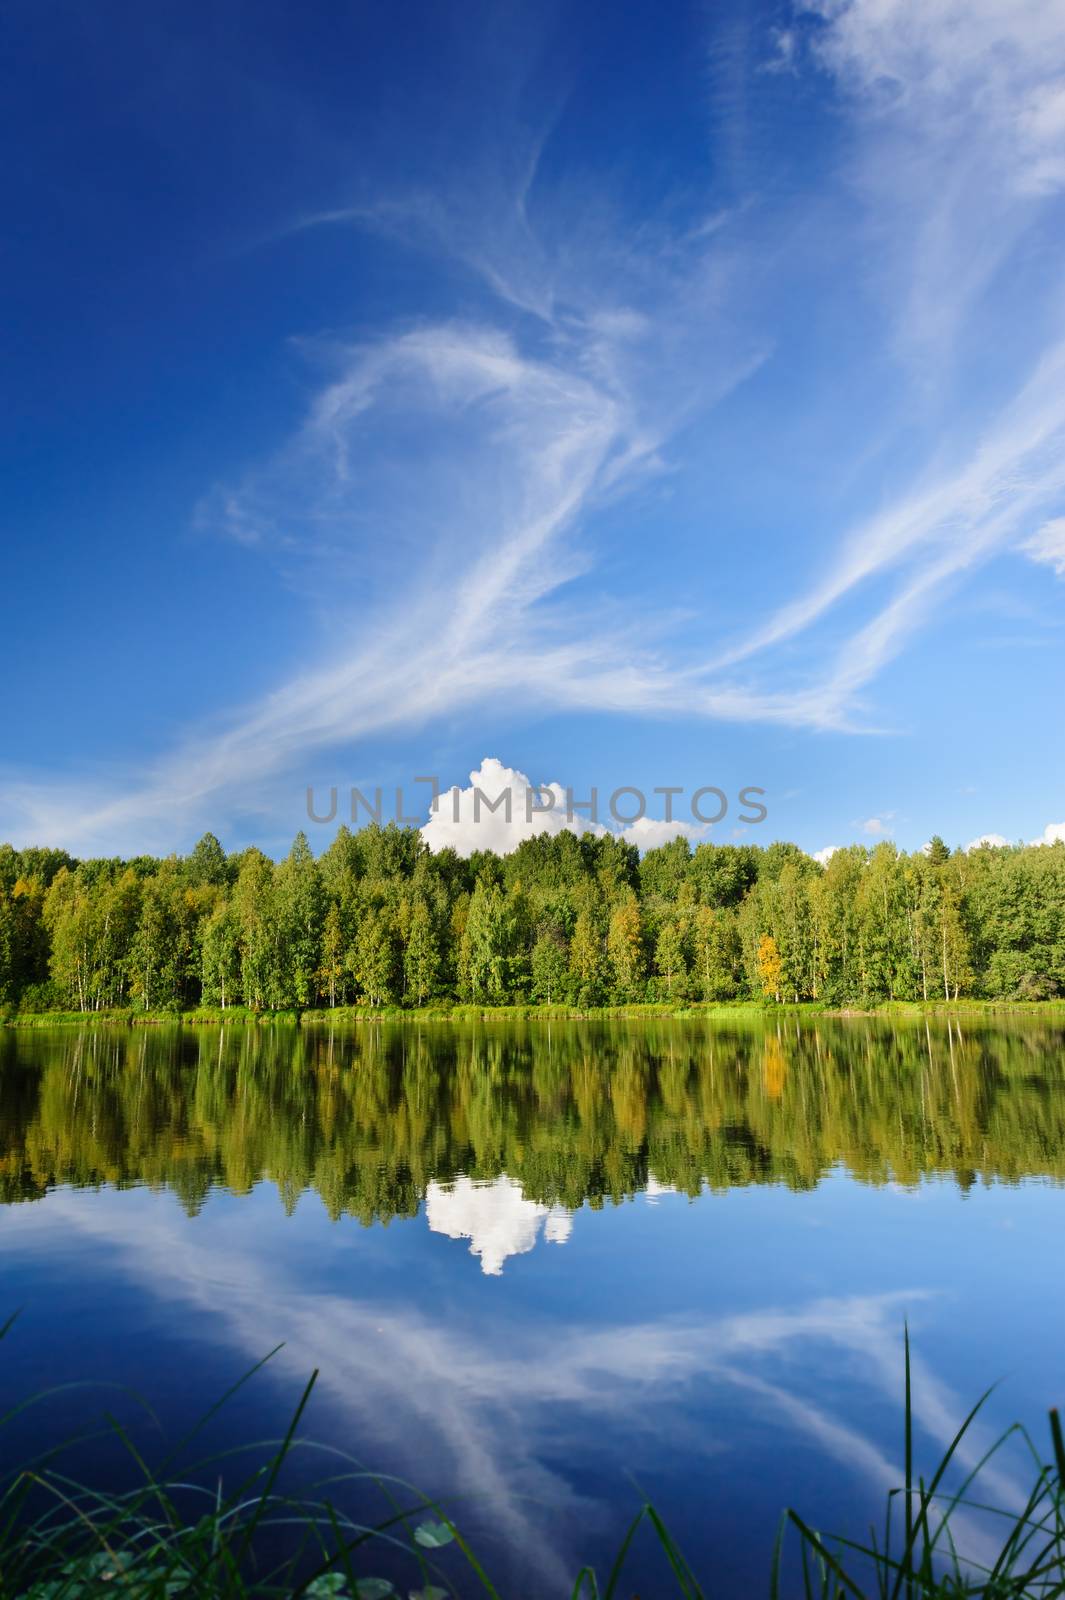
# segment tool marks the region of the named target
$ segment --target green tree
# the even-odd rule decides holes
[[[202,998],[206,1004],[219,1004],[223,1010],[240,1002],[241,953],[239,920],[229,901],[222,900],[204,923],[201,944],[202,982]]]
[[[967,992],[972,984],[972,973],[969,960],[969,942],[964,925],[959,898],[952,885],[945,884],[941,895],[939,913],[939,940],[944,998],[957,1000],[961,992]]]
[[[334,1008],[339,997],[343,1002],[346,973],[346,942],[343,918],[339,907],[335,902],[330,904],[324,920],[322,943],[322,967],[319,980],[320,989],[326,995],[330,1007]]]
[[[404,955],[404,967],[407,991],[419,1006],[434,993],[439,979],[440,960],[436,935],[428,903],[419,895],[415,900],[411,911]]]
[[[638,902],[634,893],[629,890],[615,907],[610,918],[607,937],[607,949],[613,976],[612,988],[615,998],[622,1002],[636,999],[644,979],[645,969],[642,924]]]
[[[355,977],[369,1004],[375,1007],[389,1003],[395,999],[395,953],[391,928],[386,914],[381,909],[371,909],[361,918],[355,942],[354,959]]]
[[[570,947],[570,969],[576,984],[578,1003],[585,1005],[597,1005],[602,999],[602,939],[595,917],[586,905],[577,915]]]
[[[227,887],[230,880],[229,867],[225,853],[217,837],[208,831],[196,844],[187,861],[188,880],[195,886]]]
[[[505,897],[498,883],[490,883],[480,877],[470,900],[465,932],[467,983],[471,1000],[498,1003],[505,999],[509,949],[508,922]]]
[[[939,835],[934,835],[925,848],[925,853],[929,862],[933,868],[941,868],[950,857],[950,849]]]
[[[533,947],[531,963],[533,997],[538,1003],[555,1004],[564,999],[569,968],[568,954],[564,938],[557,928],[550,927],[540,933]]]
[[[240,984],[246,1006],[260,1011],[272,1003],[277,952],[274,931],[273,882],[274,866],[259,850],[251,849],[244,854],[233,894],[233,907],[239,930],[241,961]]]
[[[6,888],[0,885],[0,1005],[8,1005],[16,1000],[18,992],[15,976],[16,959],[15,920],[11,900]]]
[[[173,884],[158,875],[145,881],[142,892],[140,914],[129,952],[130,990],[136,1006],[145,1011],[179,1008],[182,999],[181,962],[184,943],[178,904]]]
[[[667,994],[672,1000],[675,987],[682,990],[687,973],[687,960],[683,927],[676,915],[670,915],[662,923],[655,944],[655,964],[658,974],[665,984]]]
[[[736,938],[733,918],[727,911],[701,904],[696,911],[693,927],[694,968],[704,1000],[718,1001],[730,998],[736,993],[735,962],[735,948]]]
[[[320,875],[305,833],[299,832],[287,858],[276,870],[274,881],[273,910],[276,945],[275,990],[274,1005],[301,1007],[312,1005],[317,996],[318,975],[322,964],[321,946],[325,907],[325,897]]]

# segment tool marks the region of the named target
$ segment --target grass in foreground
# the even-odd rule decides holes
[[[280,1596],[340,1600],[446,1600],[460,1594],[502,1599],[477,1556],[444,1508],[401,1481],[370,1474],[335,1450],[321,1452],[332,1468],[310,1491],[293,1498],[281,1488],[282,1469],[293,1452],[312,1449],[296,1435],[317,1375],[311,1376],[284,1438],[247,1471],[239,1467],[241,1450],[186,1464],[186,1452],[249,1373],[184,1437],[168,1458],[151,1471],[127,1432],[112,1418],[104,1418],[104,1429],[119,1439],[141,1479],[136,1489],[112,1495],[75,1482],[60,1470],[58,1449],[0,1482],[0,1597],[9,1600],[76,1600],[119,1595],[136,1600],[265,1600]],[[807,1600],[1051,1600],[1065,1594],[1065,1445],[1057,1412],[1050,1412],[1051,1459],[1045,1463],[1023,1429],[1010,1428],[959,1483],[946,1488],[959,1449],[987,1396],[977,1402],[927,1480],[915,1466],[909,1342],[905,1346],[904,1483],[889,1494],[883,1532],[864,1541],[824,1537],[793,1509],[782,1520],[766,1579],[770,1600],[792,1595]],[[628,1561],[638,1537],[652,1538],[662,1562],[655,1594],[701,1600],[707,1595],[674,1542],[658,1510],[648,1501],[639,1507],[604,1578],[587,1565],[575,1577],[570,1600],[620,1600]],[[1007,1512],[981,1499],[978,1480],[991,1457],[1013,1436],[1021,1437],[1031,1454],[1032,1486],[1023,1509]],[[360,1524],[338,1509],[337,1500],[371,1484],[387,1500],[390,1510],[372,1525]],[[977,1561],[960,1536],[959,1512],[977,1517],[985,1536],[997,1529],[992,1557]],[[45,1396],[37,1396],[0,1418],[2,1427]]]

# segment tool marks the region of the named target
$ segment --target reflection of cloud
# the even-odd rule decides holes
[[[674,1195],[677,1191],[674,1185],[660,1183],[653,1174],[649,1174],[643,1193],[648,1204],[654,1205],[662,1195]]]
[[[504,1262],[509,1256],[531,1252],[543,1227],[543,1238],[552,1243],[564,1244],[572,1231],[572,1216],[562,1208],[546,1206],[526,1199],[518,1183],[503,1175],[490,1182],[479,1182],[463,1177],[445,1186],[431,1181],[426,1191],[425,1212],[430,1229],[453,1239],[470,1239],[470,1253],[480,1258],[483,1273],[492,1276],[500,1276]]]
[[[692,1471],[722,1448],[718,1430],[688,1431],[699,1384],[735,1402],[736,1392],[759,1399],[762,1427],[785,1425],[790,1449],[796,1434],[860,1474],[877,1493],[900,1482],[900,1466],[852,1422],[856,1389],[898,1401],[901,1375],[900,1328],[904,1312],[930,1296],[923,1290],[826,1298],[727,1316],[680,1316],[583,1324],[571,1317],[564,1337],[525,1303],[516,1319],[503,1309],[489,1320],[465,1313],[462,1303],[422,1310],[413,1298],[361,1293],[358,1278],[346,1294],[306,1283],[279,1245],[276,1228],[263,1229],[255,1198],[192,1223],[164,1197],[54,1192],[36,1207],[12,1209],[5,1219],[3,1249],[55,1250],[58,1236],[106,1252],[109,1272],[126,1271],[144,1292],[194,1308],[204,1341],[223,1335],[250,1365],[278,1337],[288,1341],[276,1363],[298,1383],[317,1366],[340,1432],[368,1458],[407,1470],[429,1490],[446,1482],[456,1510],[486,1518],[533,1588],[559,1591],[567,1572],[566,1551],[544,1547],[543,1531],[552,1510],[571,1514],[579,1507],[571,1480],[545,1463],[580,1451],[589,1419],[632,1436],[647,1427],[660,1437],[691,1439]],[[965,1412],[956,1395],[916,1356],[913,1363],[915,1421],[939,1449],[945,1448]],[[514,1206],[514,1185],[456,1188],[476,1244],[482,1195],[505,1216],[528,1217]],[[984,1484],[1006,1506],[1021,1499],[1011,1478],[986,1468]],[[987,1428],[973,1428],[958,1464],[972,1467],[991,1441]],[[804,1392],[827,1355],[839,1387],[818,1378],[815,1398]],[[590,1527],[608,1508],[589,1502],[578,1508]],[[980,1558],[979,1530],[965,1530],[965,1548]],[[534,1238],[546,1210],[541,1207],[532,1224]]]

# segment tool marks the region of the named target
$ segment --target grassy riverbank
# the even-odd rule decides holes
[[[1022,1001],[965,999],[956,1001],[888,1002],[869,1007],[829,1007],[813,1002],[778,1004],[746,1001],[674,1003],[663,1002],[584,1008],[568,1005],[515,1004],[495,1006],[443,1001],[419,1007],[357,1005],[305,1010],[257,1011],[242,1007],[200,1007],[185,1011],[146,1011],[139,1009],[107,1009],[80,1011],[0,1012],[0,1024],[14,1028],[177,1026],[187,1027],[265,1025],[322,1027],[386,1021],[455,1021],[664,1019],[765,1020],[808,1017],[909,1019],[1020,1016],[1065,1017],[1065,1000]]]

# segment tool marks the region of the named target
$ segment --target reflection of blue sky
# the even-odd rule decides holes
[[[248,1365],[283,1338],[276,1370],[291,1396],[312,1367],[320,1367],[323,1396],[310,1430],[435,1490],[469,1499],[478,1518],[488,1506],[501,1543],[535,1561],[543,1588],[557,1590],[574,1568],[577,1546],[561,1515],[584,1526],[583,1544],[611,1541],[637,1492],[623,1484],[623,1469],[686,1520],[686,1493],[754,1499],[768,1518],[792,1500],[829,1526],[856,1507],[878,1511],[884,1490],[897,1483],[902,1321],[908,1314],[916,1337],[915,1388],[927,1460],[947,1441],[977,1390],[1004,1369],[994,1323],[985,1323],[978,1371],[957,1313],[980,1317],[976,1280],[987,1264],[972,1247],[994,1222],[1010,1223],[1037,1202],[1060,1203],[1054,1190],[997,1189],[963,1200],[947,1185],[928,1185],[906,1196],[830,1179],[814,1196],[770,1188],[689,1202],[666,1193],[599,1213],[579,1211],[565,1250],[544,1248],[542,1207],[525,1214],[507,1181],[458,1193],[470,1226],[429,1232],[425,1217],[366,1231],[348,1219],[334,1225],[308,1196],[288,1220],[267,1185],[242,1198],[216,1193],[191,1221],[166,1194],[56,1191],[40,1203],[6,1210],[0,1246],[7,1286],[31,1306],[49,1302],[53,1281],[75,1279],[89,1339],[108,1305],[125,1306],[107,1331],[116,1355],[165,1321],[200,1353],[227,1348]],[[518,1249],[503,1277],[487,1275],[458,1241],[506,1246],[509,1228]],[[212,1358],[189,1368],[197,1405],[215,1398]],[[1016,1486],[1001,1472],[986,1484],[1000,1501],[1016,1499]],[[1032,1380],[1040,1373],[1039,1349],[1016,1349],[1010,1357],[1032,1356]],[[545,1549],[543,1530],[558,1525],[558,1545]],[[969,1241],[969,1256],[955,1251],[959,1226]],[[990,1442],[990,1426],[974,1434],[973,1450]],[[697,1523],[688,1554],[699,1557]]]

